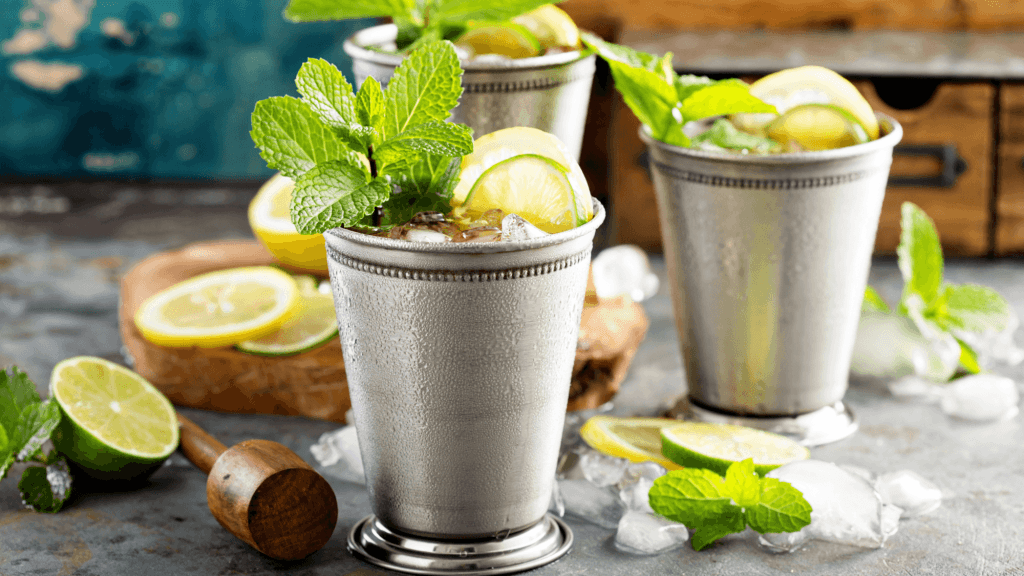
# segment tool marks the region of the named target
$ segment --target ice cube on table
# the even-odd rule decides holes
[[[895,398],[906,399],[914,399],[929,402],[940,402],[944,389],[944,384],[940,384],[916,375],[909,375],[892,381],[888,385],[889,390]]]
[[[652,272],[646,253],[636,245],[619,245],[602,250],[594,259],[592,265],[594,285],[598,296],[602,298],[610,298],[624,294],[629,296],[634,302],[640,302],[657,294],[659,283],[658,277]]]
[[[1000,361],[1012,366],[1020,364],[1024,359],[1024,351],[1015,344],[1014,335],[1021,322],[1012,308],[1006,327],[1000,331],[991,330],[981,333],[975,333],[958,330],[954,330],[954,334],[969,345],[977,353],[979,364],[983,367],[989,367],[993,361]]]
[[[508,214],[500,221],[501,237],[501,241],[523,241],[550,235],[538,228],[523,218],[516,214]]]
[[[554,507],[564,507],[564,513],[591,523],[610,529],[616,528],[625,510],[625,506],[612,486],[598,486],[586,479],[564,479],[557,481],[557,488],[561,501],[561,505],[555,502]]]
[[[944,389],[940,404],[942,411],[949,415],[967,420],[980,421],[992,421],[1012,418],[1018,414],[1019,393],[1015,382],[1009,378],[991,374],[978,374],[956,379]]]
[[[875,488],[883,502],[894,505],[902,510],[901,517],[908,518],[916,516],[932,511],[941,505],[942,495],[941,490],[934,484],[913,471],[907,470],[903,470],[879,475],[875,482]]]
[[[855,375],[883,378],[899,377],[914,374],[935,381],[946,381],[952,376],[959,362],[960,352],[959,344],[948,334],[938,335],[933,339],[926,338],[911,319],[902,315],[877,312],[864,312],[861,316],[851,362],[851,370]]]
[[[597,486],[602,487],[617,484],[626,472],[629,463],[627,459],[610,456],[590,449],[581,453],[579,464],[585,478]]]
[[[897,530],[893,518],[899,518],[899,512],[892,509],[892,505],[883,503],[872,485],[863,478],[847,471],[832,463],[815,460],[803,460],[788,464],[771,471],[766,475],[788,483],[801,492],[812,508],[811,523],[795,533],[764,534],[759,538],[760,544],[774,551],[794,551],[803,545],[807,540],[814,539],[869,548],[879,548]]]
[[[649,502],[649,493],[654,481],[646,478],[641,478],[636,481],[628,484],[620,488],[619,492],[619,496],[628,511],[644,512],[653,514],[654,511]]]
[[[652,555],[666,552],[682,546],[689,538],[687,527],[682,524],[648,513],[630,510],[625,513],[619,522],[614,542],[617,549],[627,553],[642,555]]]
[[[348,425],[333,431],[322,434],[316,443],[311,446],[310,450],[317,462],[323,467],[326,474],[343,480],[359,484],[365,484],[365,477],[355,425]]]

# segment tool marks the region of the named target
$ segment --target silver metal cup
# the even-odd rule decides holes
[[[464,91],[459,104],[452,112],[451,120],[470,126],[477,137],[505,128],[516,126],[533,127],[554,134],[567,146],[575,159],[579,158],[595,66],[595,55],[582,56],[578,51],[500,62],[461,62],[464,72],[462,80]],[[383,45],[395,40],[398,30],[392,23],[365,29],[351,36],[344,44],[344,50],[353,60],[353,70],[359,87],[367,77],[374,77],[384,86],[402,60],[401,56],[370,50],[365,47]]]
[[[842,402],[847,388],[851,357],[893,150],[903,133],[897,121],[879,114],[883,137],[865,144],[827,151],[769,155],[744,155],[675,147],[657,141],[641,130],[651,156],[651,168],[688,391],[676,414],[704,420],[732,422],[783,433],[811,446],[836,440],[856,431],[856,421]]]
[[[350,536],[350,549],[365,560],[392,569],[428,574],[504,573],[524,570],[555,560],[568,550],[572,537],[567,525],[545,514],[550,503],[595,230],[604,219],[604,208],[595,200],[595,218],[572,231],[523,242],[433,244],[374,237],[338,228],[325,234],[344,359],[369,494],[375,516],[356,525]]]

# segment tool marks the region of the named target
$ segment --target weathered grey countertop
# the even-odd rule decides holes
[[[853,382],[846,399],[861,420],[860,432],[843,441],[811,450],[814,458],[863,466],[876,471],[913,469],[938,484],[946,495],[942,507],[928,515],[900,522],[899,532],[877,551],[816,542],[793,554],[774,555],[758,550],[751,533],[731,536],[700,554],[686,548],[655,557],[630,557],[614,551],[612,531],[569,519],[577,540],[565,558],[532,572],[540,576],[603,574],[624,576],[742,574],[999,574],[1024,572],[1024,432],[1021,418],[982,426],[949,419],[934,405],[897,402],[878,382]],[[67,188],[0,187],[0,236],[0,365],[18,364],[34,379],[44,393],[53,364],[71,355],[88,354],[123,362],[116,324],[117,278],[144,256],[197,240],[250,237],[244,209],[255,188],[160,190],[97,186],[75,187],[68,214],[26,214],[24,201],[18,217],[9,213],[13,196],[54,198]],[[270,560],[234,538],[217,524],[206,507],[205,476],[178,453],[141,488],[130,492],[78,493],[58,515],[41,514],[22,509],[16,486],[19,470],[0,484],[0,574],[92,575],[279,574],[367,576],[384,573],[351,557],[344,546],[349,527],[371,512],[364,487],[331,479],[340,506],[338,528],[326,547],[303,561],[289,564]],[[657,414],[682,392],[682,371],[666,285],[659,295],[643,304],[653,323],[612,410],[618,414]],[[314,465],[308,446],[335,424],[293,417],[238,415],[182,410],[227,445],[252,437],[280,441]],[[948,264],[948,277],[955,282],[972,281],[995,286],[1024,316],[1024,261],[959,261]],[[892,302],[902,286],[894,261],[882,260],[874,263],[870,281]],[[1024,380],[1024,366],[1008,373]],[[655,259],[656,268],[664,280],[663,261]]]

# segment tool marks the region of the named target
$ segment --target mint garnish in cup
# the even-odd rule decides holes
[[[467,126],[446,121],[462,93],[461,70],[454,47],[448,40],[424,43],[401,62],[384,91],[374,78],[368,78],[356,94],[341,72],[325,60],[309,59],[300,69],[295,81],[302,99],[283,95],[258,101],[252,116],[252,138],[268,165],[296,182],[290,206],[291,220],[301,234],[316,234],[335,227],[389,227],[409,221],[418,211],[450,212],[452,192],[459,179],[461,157],[473,151],[472,130]]]
[[[738,79],[714,80],[704,77],[675,74],[671,52],[659,57],[605,41],[592,34],[584,33],[580,35],[584,45],[593,50],[608,63],[617,89],[625,102],[654,138],[667,144],[686,147],[691,145],[691,140],[682,130],[687,122],[718,116],[745,113],[776,113],[776,107],[750,95],[748,84]],[[730,140],[731,136],[746,138],[746,134],[719,134],[718,145],[731,148],[745,148],[742,142]]]

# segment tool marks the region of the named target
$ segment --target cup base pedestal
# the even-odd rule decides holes
[[[796,416],[782,416],[760,417],[733,414],[713,410],[697,405],[684,396],[668,412],[669,417],[683,420],[740,425],[783,435],[805,446],[811,447],[831,443],[852,435],[858,428],[858,423],[853,413],[841,401],[814,411]]]
[[[504,538],[489,538],[469,540],[443,540],[397,533],[388,528],[372,514],[354,525],[348,536],[348,549],[357,558],[383,568],[412,574],[429,575],[487,575],[509,574],[530,570],[557,560],[571,549],[573,541],[572,531],[562,520],[548,513],[539,523]]]

